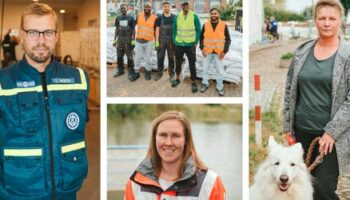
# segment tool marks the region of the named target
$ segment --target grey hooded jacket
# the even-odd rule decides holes
[[[340,174],[350,173],[350,57],[350,44],[343,40],[341,40],[334,62],[332,78],[332,96],[331,119],[323,129],[330,134],[336,140],[335,144],[337,153]],[[294,128],[295,111],[297,100],[297,82],[298,75],[310,51],[315,44],[317,40],[311,40],[301,45],[296,51],[291,65],[288,72],[286,83],[284,102],[284,117],[283,132],[290,132],[294,135],[293,126]]]

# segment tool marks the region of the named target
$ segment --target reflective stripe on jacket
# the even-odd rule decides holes
[[[213,51],[218,54],[222,53],[224,51],[225,41],[225,23],[220,20],[219,21],[214,31],[210,21],[209,21],[205,23],[204,42],[203,41],[204,47],[204,51],[207,53],[212,53]]]
[[[182,177],[166,190],[163,190],[157,180],[152,173],[152,170],[147,166],[150,162],[146,160],[142,163],[130,178],[126,186],[125,195],[125,200],[161,200],[165,199],[188,200],[201,200],[205,199],[212,200],[225,200],[225,190],[220,178],[211,170],[203,171],[205,170],[195,170],[193,160],[189,159],[186,163],[185,171],[186,177]]]
[[[194,13],[191,11],[189,11],[186,17],[184,16],[182,10],[177,17],[177,22],[176,20],[177,25],[176,36],[175,41],[179,43],[184,43],[182,42],[189,43],[194,43],[196,40],[196,32],[194,20]]]
[[[149,41],[153,41],[155,32],[154,33],[154,28],[156,17],[156,15],[152,14],[151,13],[147,20],[145,20],[145,16],[143,11],[142,13],[139,14],[137,20],[137,27],[138,25],[136,37],[138,39],[143,39]]]
[[[65,199],[70,200],[75,199],[76,195],[87,175],[88,163],[86,155],[85,128],[87,113],[86,106],[88,95],[88,77],[82,69],[70,67],[59,63],[54,60],[47,66],[45,73],[40,73],[34,68],[28,64],[24,57],[20,62],[0,72],[0,161],[2,172],[0,176],[0,199],[35,200]]]

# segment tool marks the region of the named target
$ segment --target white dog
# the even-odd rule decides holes
[[[254,178],[255,183],[250,187],[250,200],[313,200],[313,194],[312,179],[303,160],[303,150],[301,144],[298,143],[288,147],[277,144],[274,138],[270,135],[268,146],[269,153],[267,159],[260,165]]]

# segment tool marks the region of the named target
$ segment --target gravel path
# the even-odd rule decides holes
[[[275,94],[277,98],[283,99],[282,98],[284,92],[286,73],[287,75],[288,68],[279,68],[280,61],[280,57],[284,54],[288,52],[294,52],[295,49],[306,40],[297,40],[299,41],[285,42],[280,42],[273,44],[269,44],[264,46],[256,47],[250,51],[250,67],[249,65],[250,74],[249,79],[250,77],[250,109],[254,108],[255,103],[254,100],[254,74],[260,74],[261,88],[261,96],[260,94],[262,110],[267,111],[269,110],[273,95]],[[282,106],[282,100],[277,102],[281,102]]]

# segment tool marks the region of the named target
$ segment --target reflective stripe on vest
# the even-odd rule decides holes
[[[138,39],[143,39],[148,41],[152,41],[154,38],[154,26],[156,18],[157,17],[153,14],[150,15],[147,20],[145,20],[145,16],[143,11],[142,13],[140,13],[137,19],[137,25],[138,25],[136,37]]]
[[[176,24],[177,22],[177,29],[175,41],[179,43],[183,43],[183,42],[187,43],[191,43],[195,42],[196,37],[196,33],[194,19],[194,13],[191,11],[189,11],[186,17],[184,16],[182,11],[181,11],[178,16],[177,19]]]
[[[47,85],[47,90],[50,91],[56,91],[75,90],[87,90],[87,84],[85,75],[83,70],[79,68],[77,68],[79,71],[80,76],[81,80],[81,83],[69,84],[53,84]],[[12,96],[22,92],[42,92],[43,90],[42,85],[34,86],[36,87],[20,88],[6,89],[2,89],[0,84],[0,96]]]
[[[210,21],[209,21],[205,23],[204,42],[203,41],[204,47],[204,51],[207,53],[212,53],[213,51],[218,54],[222,53],[224,51],[225,39],[225,23],[220,20],[217,25],[214,31]]]
[[[4,149],[4,156],[23,157],[30,156],[42,156],[42,149],[16,149],[10,148],[12,149]]]
[[[85,148],[85,141],[80,141],[82,142],[72,143],[74,144],[65,145],[61,147],[61,152],[64,153],[65,153],[81,149]]]

